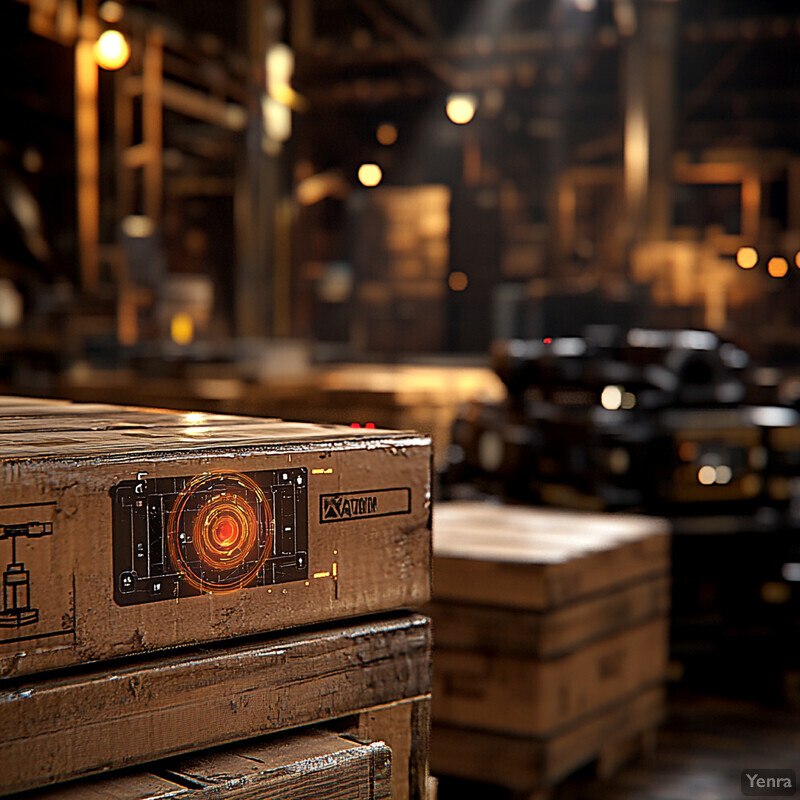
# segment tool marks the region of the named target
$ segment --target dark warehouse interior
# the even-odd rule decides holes
[[[175,660],[189,643],[227,659],[216,627],[164,646],[123,594],[141,576],[116,538],[108,596],[137,622],[133,646],[83,647],[81,659],[26,671],[23,646],[49,618],[31,606],[55,565],[59,527],[73,514],[49,499],[48,463],[84,464],[75,436],[97,443],[96,464],[142,464],[177,497],[163,514],[159,559],[180,561],[179,514],[217,512],[181,499],[189,490],[249,497],[228,523],[270,529],[272,555],[230,586],[253,594],[268,584],[333,582],[331,608],[346,594],[347,564],[332,536],[333,564],[308,567],[312,544],[279,544],[280,509],[310,503],[302,524],[331,532],[347,514],[383,532],[415,513],[432,533],[431,554],[411,553],[392,579],[434,588],[358,608],[359,626],[401,609],[433,618],[432,686],[406,688],[401,749],[368,713],[396,696],[320,716],[325,733],[284,748],[371,759],[369,797],[663,800],[793,795],[800,728],[800,7],[788,0],[79,0],[3,0],[0,19],[0,414],[6,489],[0,504],[0,561],[5,566],[0,624],[0,697],[19,698],[40,679],[66,683],[108,657],[110,669],[147,671],[145,650]],[[272,722],[141,756],[122,756],[0,784],[0,795],[75,797],[200,797],[217,779],[197,777],[186,755],[293,729]],[[286,421],[284,450],[330,435],[332,453],[363,447],[363,463],[318,498],[328,461],[290,480],[271,462],[246,465],[282,434],[227,415]],[[396,477],[368,496],[350,477],[381,475],[374,450],[393,445],[385,429],[431,437],[427,480]],[[235,629],[248,612],[242,604],[222,613],[236,646],[283,627],[312,637],[343,614]],[[176,477],[195,440],[200,449],[191,471],[237,447],[233,489]],[[213,581],[201,576],[186,595],[187,567],[174,580],[175,598],[219,600]],[[25,740],[23,711],[0,722],[0,754]],[[79,782],[116,779],[118,769],[128,782],[167,781],[156,795]],[[75,544],[71,610],[59,630],[76,629],[81,549]],[[379,794],[383,752],[354,750],[389,741],[391,788]],[[138,473],[120,465],[102,488],[103,503]],[[391,650],[421,621],[373,634]],[[357,797],[344,785],[305,795],[284,790],[263,796]],[[76,473],[89,493],[107,479]]]

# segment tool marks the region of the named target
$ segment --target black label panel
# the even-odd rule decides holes
[[[117,604],[125,606],[209,593],[222,593],[308,579],[308,542],[307,469],[303,468],[241,472],[219,472],[174,478],[141,478],[121,482],[111,489],[113,530],[114,596]]]

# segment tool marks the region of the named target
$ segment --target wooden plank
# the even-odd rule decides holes
[[[38,672],[171,647],[197,644],[422,605],[430,596],[430,439],[414,434],[198,413],[182,413],[89,404],[23,402],[0,406],[0,421],[6,426],[0,449],[0,562],[4,565],[17,558],[21,580],[16,604],[31,608],[23,613],[4,608],[0,613],[0,678],[18,678]],[[242,558],[253,566],[244,580],[231,586],[192,585],[186,564],[175,555],[193,536],[192,520],[201,518],[202,500],[186,516],[185,530],[170,529],[181,494],[197,477],[230,473],[261,474],[260,494],[250,493],[242,504],[256,509],[255,534]],[[51,525],[46,536],[11,535],[8,526]],[[222,490],[211,487],[203,495],[219,497]],[[279,513],[287,522],[276,528]]]
[[[621,514],[600,514],[459,502],[438,504],[434,512],[434,595],[437,599],[532,609],[551,608],[647,576],[665,572],[669,566],[668,524],[661,519]]]
[[[440,648],[492,652],[550,658],[565,654],[590,642],[667,614],[670,602],[670,581],[668,575],[657,575],[564,605],[545,612],[434,600],[423,609],[434,621],[436,646]]]
[[[518,736],[434,723],[431,744],[431,768],[434,775],[458,777],[503,786],[516,791],[530,791],[539,787],[552,785],[576,769],[597,758],[603,747],[613,742],[625,741],[638,734],[654,729],[662,721],[664,710],[664,689],[649,688],[599,713],[582,718],[548,738]]]
[[[38,800],[190,800],[213,797],[228,800],[254,800],[265,797],[279,797],[283,800],[309,800],[318,796],[335,800],[391,800],[392,753],[384,742],[358,743],[331,732],[316,730],[305,730],[284,735],[268,737],[257,742],[151,765],[149,770],[101,779],[91,779],[37,793]]]
[[[426,800],[429,773],[428,764],[430,726],[430,695],[415,698],[373,708],[361,713],[345,730],[363,740],[381,740],[388,744],[392,752],[392,800]]]
[[[426,694],[430,691],[430,625],[426,617],[413,615],[363,621],[349,627],[304,632],[225,648],[206,649],[117,667],[111,672],[96,670],[15,684],[0,694],[0,762],[7,766],[0,775],[0,794],[15,792],[223,744],[250,737],[359,713],[371,707]]]
[[[657,619],[590,644],[561,658],[541,660],[501,653],[481,653],[437,648],[434,654],[433,719],[437,722],[509,733],[533,735],[545,735],[585,715],[614,704],[623,697],[664,680],[667,660],[667,619]]]

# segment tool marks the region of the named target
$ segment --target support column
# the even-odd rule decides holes
[[[670,237],[672,225],[672,184],[673,132],[675,121],[675,65],[678,0],[637,0],[633,5],[635,12],[635,29],[628,41],[625,71],[625,121],[624,162],[626,213],[629,224],[629,239],[631,243],[644,240],[663,240]]]

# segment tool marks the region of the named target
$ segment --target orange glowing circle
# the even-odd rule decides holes
[[[457,292],[463,291],[467,289],[469,282],[468,276],[462,271],[452,271],[448,277],[448,285],[452,291]]]
[[[201,561],[217,570],[228,570],[241,565],[256,543],[258,532],[258,522],[255,513],[246,500],[237,495],[223,494],[212,499],[202,508],[196,517],[192,528],[194,546]]]
[[[789,270],[789,266],[787,260],[782,257],[771,257],[768,262],[767,269],[770,276],[776,278],[782,278],[786,276]]]
[[[272,512],[263,490],[247,476],[233,472],[218,472],[198,476],[187,484],[179,494],[168,519],[167,538],[169,553],[173,564],[190,586],[199,591],[213,593],[231,592],[241,588],[253,580],[269,556],[272,546]]]
[[[748,246],[749,247],[741,247],[737,250],[736,257],[736,261],[738,266],[743,269],[751,269],[755,267],[758,262],[758,253],[756,249]]]

